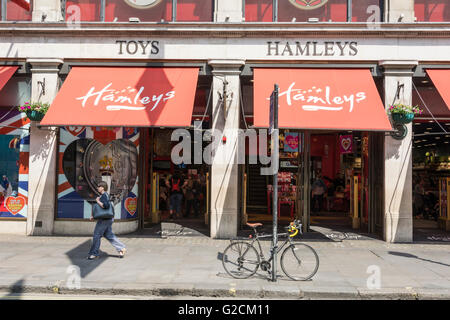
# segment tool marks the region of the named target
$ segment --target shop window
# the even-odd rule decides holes
[[[306,22],[311,18],[316,18],[321,22],[343,22],[347,21],[358,22],[380,22],[383,18],[383,0],[289,0],[245,0],[244,10],[246,22],[272,22],[275,16],[276,21],[283,22]],[[273,11],[275,4],[279,11],[275,15]],[[352,10],[348,10],[350,2]]]
[[[273,18],[273,0],[245,0],[245,22],[272,22]]]
[[[422,22],[450,22],[450,2],[447,0],[415,0],[414,8],[417,21]]]
[[[208,22],[213,21],[213,4],[212,0],[177,0],[176,21],[189,21]]]
[[[27,214],[28,169],[28,155],[29,133],[26,127],[29,122],[23,114],[18,112],[15,107],[10,107],[6,108],[0,108],[0,202],[0,218],[26,218]]]
[[[139,18],[140,21],[145,22],[151,22],[172,21],[172,0],[147,0],[143,1],[121,0],[106,0],[105,15],[105,21],[110,22],[128,22],[130,18]]]
[[[58,209],[57,218],[86,219],[90,218],[93,203],[98,195],[96,188],[100,181],[106,182],[108,186],[108,193],[112,198],[114,205],[116,219],[128,219],[137,218],[138,176],[138,162],[139,132],[137,128],[112,128],[90,127],[72,127],[62,127],[60,137],[60,161],[58,187]]]
[[[6,17],[6,21],[31,21],[32,17],[32,13],[30,1],[22,0],[4,0],[1,2],[6,1],[6,12],[2,12],[2,17]]]
[[[352,2],[351,21],[354,22],[373,22],[371,23],[380,22],[383,20],[383,1],[379,0],[353,0]]]
[[[347,21],[347,0],[312,1],[296,0],[291,0],[287,1],[278,1],[278,22],[289,22],[293,21],[300,22],[308,22],[309,19],[316,18],[321,22],[343,22]]]
[[[9,80],[6,84],[1,91],[0,100],[0,107],[6,107],[23,105],[25,102],[30,101],[31,95],[31,77],[23,77],[15,76]]]
[[[95,0],[67,0],[66,3],[66,21],[69,21],[73,23],[79,21],[88,21],[92,22],[101,20],[100,16],[101,8],[101,1]]]
[[[3,150],[0,154],[0,200],[3,207],[5,204],[5,199],[13,194],[17,194],[18,190],[19,174],[19,143],[20,141],[19,136],[11,135],[0,135],[0,150]]]

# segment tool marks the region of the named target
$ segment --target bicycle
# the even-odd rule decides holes
[[[261,223],[248,223],[246,224],[254,230],[254,237],[250,235],[251,242],[245,241],[234,241],[225,249],[222,258],[222,263],[225,270],[228,274],[234,278],[241,279],[249,278],[257,272],[258,268],[272,275],[271,264],[274,254],[274,250],[271,250],[269,261],[265,259],[259,239],[261,238],[272,237],[272,234],[260,235],[257,230],[258,227],[263,227]],[[311,279],[317,272],[319,265],[319,258],[315,250],[307,244],[296,242],[295,244],[292,240],[298,233],[302,234],[301,229],[302,226],[298,220],[294,220],[289,226],[285,228],[287,232],[279,234],[279,236],[286,236],[284,243],[276,250],[277,254],[283,250],[280,261],[281,267],[286,276],[295,281],[305,281]],[[255,242],[259,245],[259,253],[254,246]]]

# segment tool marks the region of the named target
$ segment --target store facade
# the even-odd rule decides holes
[[[20,74],[30,78],[30,100],[53,103],[43,124],[23,120],[21,125],[30,127],[29,135],[20,134],[18,181],[28,181],[18,185],[18,195],[25,199],[23,214],[13,215],[0,219],[0,231],[32,235],[47,234],[89,234],[94,228],[89,220],[92,185],[100,179],[116,186],[116,232],[129,233],[145,226],[145,218],[154,223],[160,222],[153,202],[156,170],[149,171],[148,147],[154,151],[154,130],[177,129],[193,130],[195,119],[209,123],[202,129],[212,129],[223,133],[210,164],[202,169],[207,177],[205,221],[213,238],[232,238],[247,220],[247,191],[248,167],[237,162],[236,146],[242,143],[237,135],[226,133],[250,128],[257,129],[267,126],[261,108],[268,108],[257,72],[274,70],[273,79],[283,85],[284,99],[289,95],[288,90],[311,89],[318,82],[303,82],[301,87],[289,87],[291,82],[299,84],[306,77],[294,75],[306,70],[315,75],[324,72],[322,92],[307,101],[343,107],[348,115],[331,116],[324,110],[310,107],[308,113],[317,116],[316,122],[304,121],[304,113],[286,114],[286,133],[303,148],[296,153],[304,173],[296,173],[295,207],[294,215],[303,220],[306,228],[310,221],[310,186],[306,187],[313,176],[315,145],[324,144],[335,150],[342,139],[359,140],[360,158],[366,157],[366,172],[359,179],[368,186],[365,199],[357,199],[366,209],[353,212],[351,223],[358,227],[364,218],[372,233],[378,233],[388,242],[412,242],[412,214],[413,210],[412,155],[413,126],[409,124],[405,137],[399,141],[389,134],[389,120],[383,109],[394,102],[413,103],[413,80],[433,69],[449,69],[450,25],[445,22],[446,3],[442,10],[442,22],[430,24],[413,21],[416,7],[412,1],[390,1],[366,3],[374,9],[378,6],[384,23],[375,23],[368,18],[367,10],[350,10],[347,1],[321,1],[319,20],[302,23],[307,10],[301,7],[302,0],[290,4],[297,14],[295,21],[283,11],[274,11],[273,1],[211,1],[211,6],[196,11],[196,1],[181,1],[174,7],[172,1],[166,1],[168,6],[147,24],[145,15],[139,17],[139,21],[107,23],[91,21],[113,21],[107,7],[99,7],[98,20],[95,12],[75,23],[66,15],[67,23],[59,22],[62,1],[34,1],[33,22],[1,23],[0,66],[18,66],[8,83]],[[365,88],[358,90],[357,72],[362,72],[375,100],[366,103]],[[162,113],[142,114],[127,107],[147,108],[150,104]],[[284,72],[293,74],[290,84],[282,84],[284,77],[276,78]],[[190,77],[177,81],[181,76],[175,72],[194,70]],[[359,118],[349,122],[359,105],[363,106]],[[134,18],[137,10],[151,10],[151,5],[130,9]],[[191,9],[176,12],[183,6],[192,9],[192,16],[182,16]],[[335,174],[339,166],[329,165],[330,174]],[[74,10],[75,3],[66,3],[63,8]],[[292,101],[302,101],[298,93],[291,95]],[[46,23],[41,23],[42,13],[48,10]],[[378,114],[383,125],[377,128],[375,119]],[[94,160],[86,151],[96,150]],[[267,23],[268,16],[280,22]],[[80,13],[92,7],[80,6]],[[121,90],[135,90],[127,96]],[[321,133],[335,136],[321,139]]]

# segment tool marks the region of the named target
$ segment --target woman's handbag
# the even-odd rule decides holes
[[[114,217],[114,212],[112,203],[110,202],[108,209],[105,209],[101,207],[98,203],[95,203],[93,207],[93,218],[96,219],[110,219]]]

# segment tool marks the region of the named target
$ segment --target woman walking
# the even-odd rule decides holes
[[[114,219],[110,218],[111,219],[98,219],[94,231],[93,238],[93,242],[90,250],[88,259],[91,260],[95,259],[99,257],[99,250],[101,242],[101,238],[104,236],[115,248],[118,251],[120,258],[123,258],[126,251],[125,245],[117,239],[112,230],[112,226]],[[98,192],[102,195],[96,198],[96,202],[104,209],[108,209],[111,204],[107,191],[108,187],[105,181],[101,181],[98,185]],[[91,214],[91,220],[93,220],[93,216]]]

